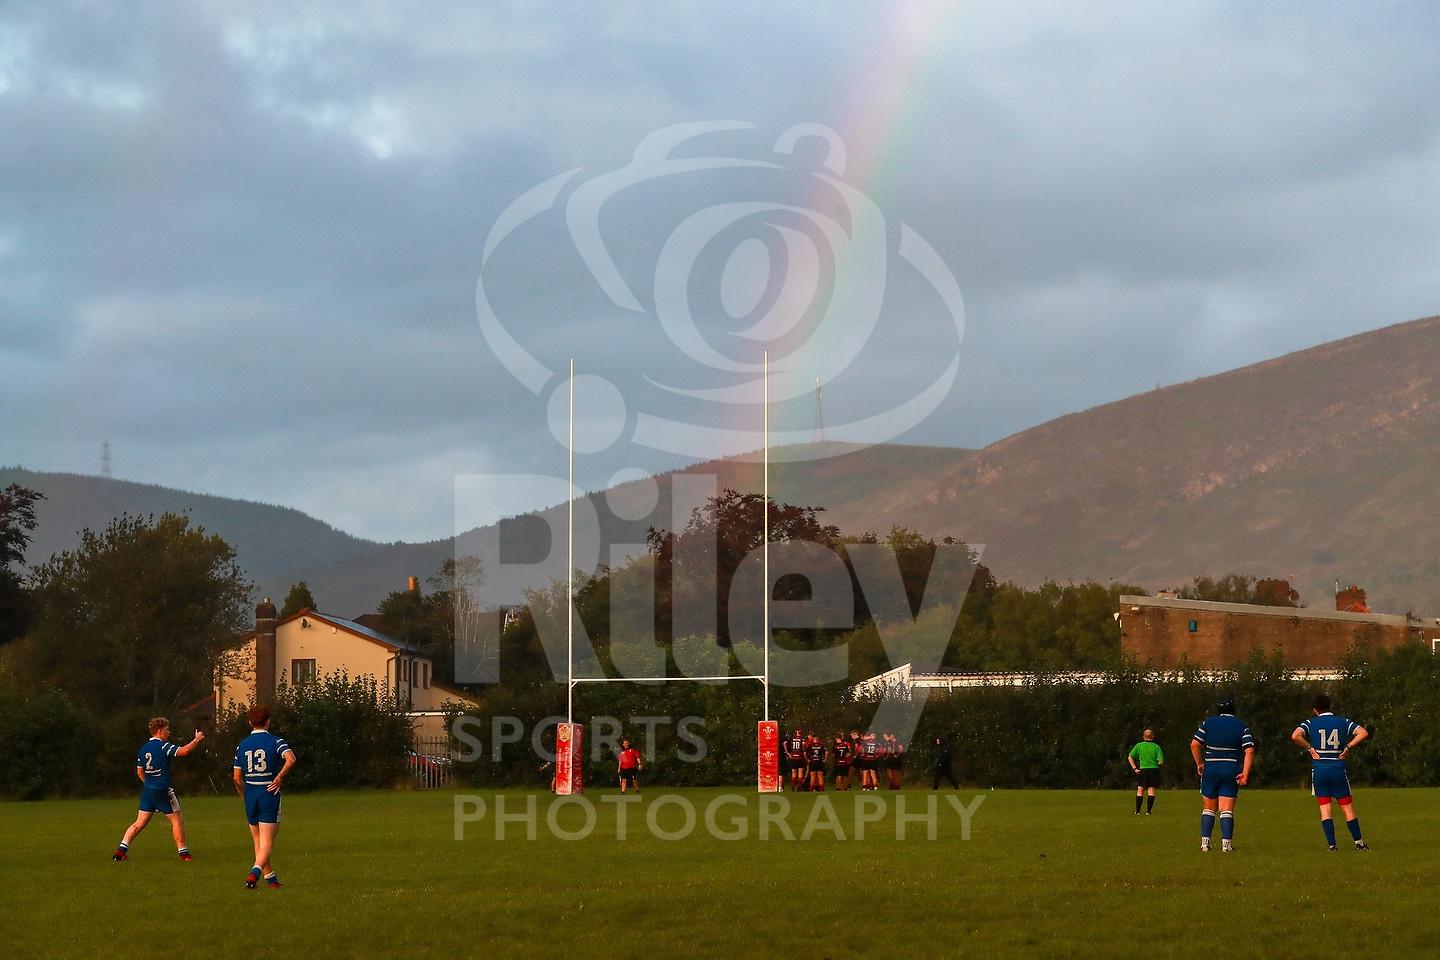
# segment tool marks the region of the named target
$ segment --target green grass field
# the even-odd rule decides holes
[[[596,830],[587,840],[557,840],[545,828],[546,793],[538,795],[539,839],[527,841],[523,825],[511,824],[502,842],[489,815],[454,840],[454,793],[372,792],[288,796],[275,864],[285,889],[245,891],[241,881],[250,864],[249,836],[234,797],[185,798],[194,864],[178,863],[165,823],[152,823],[122,865],[109,857],[135,806],[130,800],[2,804],[7,830],[0,889],[5,907],[4,944],[17,957],[262,956],[536,956],[800,957],[990,955],[1239,957],[1424,956],[1434,947],[1435,806],[1440,790],[1363,790],[1357,799],[1373,853],[1341,852],[1325,851],[1310,796],[1300,791],[1256,790],[1240,798],[1235,855],[1197,852],[1197,795],[1163,792],[1154,817],[1134,817],[1126,793],[987,791],[964,841],[958,816],[942,801],[934,841],[918,823],[897,840],[894,815],[868,826],[866,839],[759,840],[757,798],[721,810],[720,824],[744,816],[751,836],[737,841],[715,839],[703,830],[686,840],[659,840],[632,807],[626,841],[615,837],[615,810],[595,790]],[[795,803],[788,820],[797,834],[812,812],[814,796],[786,797]],[[854,828],[852,795],[832,795],[847,838]],[[677,829],[683,814],[673,805],[656,811],[662,829]],[[676,791],[700,809],[725,791]],[[583,824],[582,810],[570,805],[556,821],[568,830]],[[906,791],[910,812],[923,811],[929,793]],[[654,804],[664,791],[650,788],[641,803]],[[508,793],[512,810],[532,795]]]

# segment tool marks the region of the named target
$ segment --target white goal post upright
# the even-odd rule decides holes
[[[768,349],[763,352],[762,371],[762,590],[763,711],[761,722],[757,726],[757,790],[761,793],[778,793],[782,787],[779,772],[779,752],[780,748],[778,724],[770,719],[769,702],[770,668],[769,664],[771,588],[769,570],[770,531],[769,526],[769,392]]]
[[[573,723],[573,633],[574,561],[573,528],[575,491],[574,480],[574,402],[575,362],[573,356],[569,362],[567,445],[567,717],[567,723]]]
[[[574,723],[574,692],[577,684],[586,683],[757,680],[763,684],[763,716],[757,735],[759,792],[779,792],[778,759],[778,725],[769,719],[769,653],[770,635],[769,536],[769,409],[768,354],[766,349],[762,363],[762,578],[764,594],[762,600],[762,636],[763,666],[761,675],[726,675],[679,677],[575,677],[574,672],[574,504],[575,497],[574,460],[575,363],[572,357],[569,364],[567,443],[567,569],[566,582],[567,616],[567,695],[566,720],[557,730],[555,769],[555,791],[559,796],[583,793],[583,725]]]
[[[763,721],[769,721],[769,655],[770,633],[769,614],[771,595],[769,580],[769,449],[768,350],[763,352],[762,375],[763,384],[762,393],[762,522],[763,538],[762,548],[763,566],[762,635],[763,657]]]
[[[573,654],[574,586],[574,559],[573,530],[575,490],[574,479],[574,430],[575,362],[573,356],[569,361],[567,439],[567,570],[566,574],[567,672],[567,704],[566,721],[557,727],[554,768],[554,786],[556,795],[573,795],[583,793],[583,727],[573,722],[574,667]]]

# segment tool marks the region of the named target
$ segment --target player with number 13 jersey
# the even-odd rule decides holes
[[[286,741],[269,731],[270,713],[268,707],[261,705],[250,709],[248,717],[252,727],[251,733],[239,743],[234,756],[233,775],[236,790],[242,795],[254,845],[254,864],[246,880],[245,887],[254,889],[262,874],[269,888],[278,890],[280,883],[269,862],[280,821],[282,783],[296,762],[295,754]]]

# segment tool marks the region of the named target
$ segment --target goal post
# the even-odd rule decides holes
[[[574,722],[574,698],[577,685],[587,683],[759,681],[762,685],[762,717],[757,726],[757,787],[760,793],[780,792],[781,787],[778,765],[779,743],[778,724],[769,717],[770,639],[769,526],[769,357],[766,349],[762,355],[762,632],[763,667],[761,674],[690,677],[575,677],[574,671],[574,502],[576,495],[574,467],[575,359],[569,359],[567,445],[567,575],[566,579],[567,679],[566,718],[557,728],[555,762],[555,792],[559,795],[583,794],[584,726]]]

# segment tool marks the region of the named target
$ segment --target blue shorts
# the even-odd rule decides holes
[[[1239,786],[1236,779],[1241,769],[1240,764],[1228,761],[1207,761],[1200,782],[1200,792],[1205,799],[1215,799],[1221,797],[1234,798],[1238,796]]]
[[[1312,768],[1312,794],[1319,799],[1330,798],[1335,800],[1351,796],[1351,791],[1345,766],[1339,763],[1333,764],[1317,765]]]
[[[281,796],[277,793],[271,793],[262,786],[252,786],[246,785],[244,793],[244,799],[248,824],[270,823],[279,824],[281,816]]]
[[[144,786],[141,791],[139,803],[139,811],[147,813],[160,813],[168,816],[180,812],[180,804],[173,788]]]

